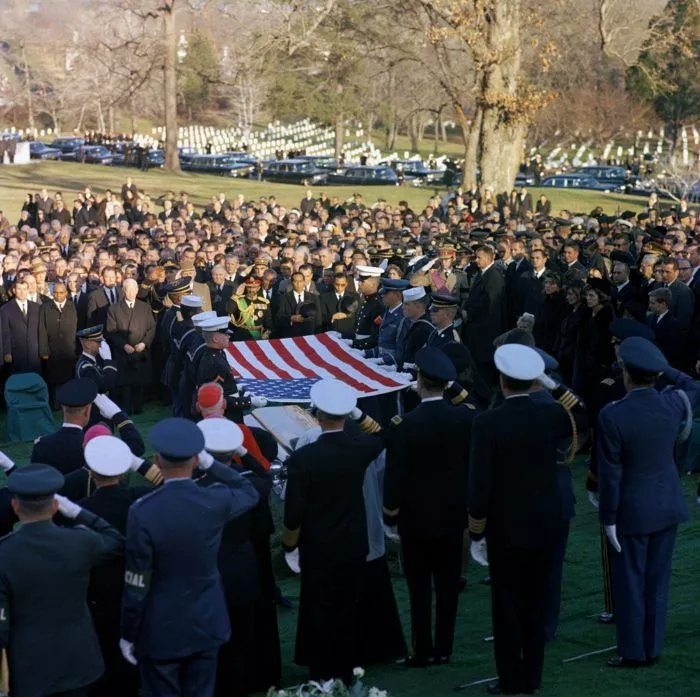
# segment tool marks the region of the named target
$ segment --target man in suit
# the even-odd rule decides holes
[[[54,287],[53,300],[44,304],[40,307],[38,332],[39,352],[40,357],[44,363],[44,376],[49,386],[50,398],[51,403],[56,410],[55,397],[56,387],[71,379],[74,375],[76,360],[77,311],[74,305],[67,298],[67,287],[62,283],[56,283]]]
[[[332,289],[320,295],[320,300],[322,315],[323,329],[337,331],[344,335],[352,334],[355,323],[355,315],[360,303],[360,296],[348,289],[349,283],[347,274],[341,272],[334,274]]]
[[[294,337],[305,336],[316,333],[320,330],[322,323],[321,309],[318,295],[305,290],[305,280],[302,272],[296,272],[291,276],[292,290],[282,296],[276,319],[276,333],[278,337]]]
[[[612,546],[612,576],[617,622],[617,643],[619,655],[608,662],[610,667],[633,667],[654,665],[660,656],[664,637],[672,557],[678,524],[687,520],[688,515],[676,466],[675,446],[683,422],[692,419],[692,409],[700,400],[700,389],[694,380],[669,365],[660,350],[644,338],[632,337],[622,342],[619,350],[627,396],[602,408],[598,418],[599,506],[600,519]],[[654,386],[661,372],[673,388],[659,393]],[[685,399],[676,391],[683,390]]]
[[[5,304],[0,310],[0,318],[2,329],[1,338],[3,349],[4,363],[9,365],[13,373],[33,372],[41,374],[41,365],[39,355],[39,325],[40,305],[28,301],[28,286],[25,280],[20,280],[15,285],[15,299]]]
[[[543,298],[543,293],[544,275],[547,270],[547,255],[545,251],[541,249],[536,249],[532,251],[530,260],[532,265],[531,269],[521,274],[518,283],[516,308],[516,315],[519,316],[524,313],[528,313],[536,315]]]
[[[382,437],[353,434],[344,431],[345,419],[355,411],[357,402],[354,390],[338,380],[326,379],[318,382],[311,388],[311,397],[322,432],[319,439],[294,451],[287,462],[289,475],[285,500],[283,546],[288,554],[298,549],[301,569],[301,592],[299,618],[297,628],[297,660],[301,660],[300,649],[304,646],[304,657],[312,680],[342,679],[347,684],[351,683],[356,641],[356,618],[362,574],[369,549],[363,490],[365,471],[384,448]]]
[[[562,255],[563,263],[562,268],[564,284],[581,281],[586,277],[586,267],[579,261],[580,253],[580,246],[575,240],[568,240],[563,244]]]
[[[684,358],[687,358],[687,354],[684,350],[685,346],[685,333],[680,323],[670,314],[669,309],[672,299],[670,288],[659,288],[649,293],[649,309],[650,315],[647,320],[647,324],[653,331],[655,335],[655,342],[670,365],[679,369],[683,367]]]
[[[118,367],[117,385],[120,393],[120,403],[129,413],[138,414],[142,412],[144,387],[151,380],[151,348],[155,335],[155,321],[150,307],[145,303],[137,299],[138,283],[133,279],[127,279],[123,286],[124,297],[116,304],[109,307],[106,324],[106,334]]]
[[[120,298],[120,292],[116,285],[116,272],[114,268],[110,266],[105,266],[102,270],[101,275],[102,285],[90,293],[88,297],[87,308],[87,323],[91,326],[99,324],[106,324],[107,314],[109,307],[116,304]]]
[[[218,648],[229,639],[231,630],[218,567],[218,553],[222,532],[227,522],[253,508],[260,498],[253,485],[233,469],[215,461],[204,449],[204,436],[193,422],[180,418],[171,418],[160,422],[150,431],[150,441],[156,453],[155,460],[167,483],[131,506],[127,526],[125,586],[123,598],[120,647],[125,660],[139,667],[145,693],[164,697],[182,695],[214,697]],[[208,487],[199,487],[191,476],[197,467],[219,481]]]
[[[55,495],[63,483],[63,476],[52,467],[41,464],[29,464],[13,472],[8,479],[8,488],[14,495],[12,506],[22,524],[17,531],[3,538],[0,544],[0,647],[7,650],[9,658],[10,689],[14,695],[70,695],[76,697],[88,697],[88,687],[98,679],[104,668],[99,645],[91,620],[86,599],[90,570],[122,553],[125,542],[122,535],[105,521],[66,499]],[[58,527],[51,520],[57,511],[76,526],[69,528]],[[41,670],[36,669],[40,660]]]
[[[495,251],[489,246],[480,246],[476,252],[476,264],[480,271],[473,281],[465,307],[466,317],[463,333],[463,341],[471,353],[478,370],[490,384],[495,379],[493,367],[493,340],[505,331],[506,309],[505,280],[499,269],[494,266]]]
[[[613,262],[611,274],[612,285],[611,300],[617,317],[622,317],[625,309],[629,308],[642,307],[642,303],[639,291],[637,287],[630,282],[630,266],[635,260],[625,253],[617,253],[613,252],[611,257]]]
[[[491,578],[494,650],[499,682],[487,689],[490,694],[535,694],[541,683],[544,657],[546,612],[548,584],[563,526],[562,503],[557,483],[557,445],[562,438],[572,437],[572,418],[585,427],[584,418],[578,401],[568,390],[558,387],[552,394],[560,403],[536,404],[529,396],[533,383],[544,374],[544,361],[533,348],[517,344],[506,344],[496,350],[494,359],[504,400],[501,406],[477,415],[472,428],[469,486],[469,529],[472,540],[472,555],[478,563],[489,566]],[[509,424],[508,439],[503,438],[503,423]]]
[[[526,248],[525,243],[522,238],[518,238],[511,243],[511,248],[512,262],[507,266],[505,280],[506,280],[507,310],[507,326],[514,326],[518,316],[519,284],[521,275],[531,270],[532,266],[526,255]]]
[[[211,275],[212,279],[208,284],[210,293],[212,308],[219,316],[227,314],[228,303],[235,291],[235,285],[226,279],[226,273],[225,268],[221,265],[215,265],[211,270]]]
[[[451,659],[460,585],[463,533],[467,523],[467,491],[470,434],[474,411],[466,406],[454,407],[445,400],[443,394],[448,382],[456,380],[457,375],[453,364],[438,347],[425,347],[416,353],[415,362],[418,369],[417,388],[422,403],[402,418],[395,416],[387,445],[387,461],[384,485],[384,512],[388,525],[398,524],[404,563],[404,570],[410,598],[414,653],[406,662],[413,667],[448,663]],[[434,641],[431,616],[431,599],[433,586],[435,591],[436,613]],[[434,446],[440,442],[440,458],[434,458]],[[429,459],[433,464],[428,469],[424,466]]]
[[[669,311],[673,318],[679,322],[685,333],[689,332],[692,323],[694,312],[694,294],[686,284],[680,279],[679,264],[677,259],[669,257],[664,260],[662,267],[662,277],[663,281],[671,292],[671,302],[669,307]]]
[[[88,310],[88,300],[89,296],[87,292],[83,290],[80,275],[76,273],[72,273],[68,277],[67,281],[68,297],[76,309],[77,323],[78,329],[81,330],[87,326]]]

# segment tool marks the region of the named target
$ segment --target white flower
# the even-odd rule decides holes
[[[365,670],[361,667],[355,667],[353,670],[353,676],[359,679],[363,678],[365,674]]]

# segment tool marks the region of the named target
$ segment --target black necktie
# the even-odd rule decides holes
[[[73,303],[76,304],[78,303],[78,295],[76,294],[74,294],[72,298]]]

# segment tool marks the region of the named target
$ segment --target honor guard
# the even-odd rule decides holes
[[[422,286],[408,288],[403,291],[403,303],[402,307],[405,323],[398,333],[395,359],[397,365],[400,369],[413,367],[417,351],[424,346],[434,328],[426,308],[429,301],[429,297]]]
[[[115,388],[117,377],[117,369],[116,364],[111,357],[111,350],[103,335],[103,325],[101,324],[78,331],[76,335],[82,345],[82,353],[76,364],[75,378],[89,378],[96,384],[99,393],[107,393]]]
[[[380,280],[383,270],[377,267],[358,265],[356,269],[360,280],[359,289],[363,297],[363,301],[356,315],[355,332],[352,343],[352,347],[360,349],[371,349],[377,347],[380,326],[385,308],[378,294]]]
[[[188,326],[186,330],[187,320],[183,319],[183,326],[176,325],[176,329],[183,329],[182,336],[177,336],[176,340],[183,369],[181,372],[179,385],[181,405],[185,416],[195,417],[191,407],[194,402],[197,387],[196,380],[196,369],[200,354],[205,349],[206,344],[199,330],[201,324],[206,321],[217,316],[215,311],[200,311],[201,305],[188,310],[190,302],[197,303],[191,298],[198,298],[201,302],[200,296],[185,296],[183,300],[185,317],[189,316],[193,331]]]
[[[22,524],[17,531],[0,540],[0,647],[7,650],[9,661],[9,690],[14,695],[88,695],[88,689],[102,674],[104,666],[99,644],[91,618],[86,597],[92,569],[121,555],[124,547],[123,536],[105,521],[55,493],[63,486],[63,477],[57,470],[47,465],[29,464],[12,473],[8,479],[8,488],[14,496],[12,505]],[[56,526],[52,520],[57,510],[76,527],[69,528]]]
[[[220,540],[226,523],[254,508],[260,497],[250,481],[231,468],[217,462],[204,449],[205,437],[193,422],[179,418],[170,418],[155,425],[149,435],[156,454],[155,461],[163,473],[166,484],[135,502],[129,510],[127,528],[125,585],[123,598],[120,648],[125,660],[139,666],[145,694],[162,696],[189,695],[214,697],[218,650],[230,637],[231,629],[218,564]],[[191,478],[196,467],[217,480],[209,487],[201,487]]]
[[[179,402],[179,378],[178,363],[179,353],[173,345],[173,326],[182,321],[181,308],[181,302],[184,295],[189,294],[191,277],[183,277],[163,286],[163,290],[172,304],[168,309],[160,314],[158,326],[158,338],[161,345],[165,360],[160,382],[169,390],[173,411],[173,416],[182,416],[182,411]]]
[[[243,296],[233,296],[228,302],[228,310],[231,324],[234,328],[235,340],[262,339],[269,337],[272,326],[272,321],[269,300],[259,295],[262,283],[259,278],[250,277],[246,279]]]
[[[665,631],[672,558],[678,525],[688,520],[688,514],[677,469],[675,455],[676,442],[685,424],[692,422],[692,410],[700,401],[700,386],[690,377],[670,366],[659,348],[646,339],[631,336],[621,343],[617,354],[622,364],[626,397],[603,407],[598,418],[599,517],[613,550],[611,555],[613,594],[615,602],[618,656],[607,661],[610,667],[634,667],[655,665],[661,653]],[[654,386],[661,374],[671,386],[660,393]]]
[[[459,300],[454,296],[447,294],[433,294],[431,297],[431,302],[428,308],[430,318],[435,328],[430,334],[426,342],[426,346],[442,347],[451,342],[460,342],[461,340],[454,326],[455,319],[459,306]]]
[[[402,309],[403,303],[403,291],[408,288],[408,281],[401,279],[382,279],[378,294],[385,308],[378,333],[377,346],[365,350],[365,357],[385,365],[395,365],[399,339],[403,341],[405,333],[408,328],[408,322],[404,317]]]

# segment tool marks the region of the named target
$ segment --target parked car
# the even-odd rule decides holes
[[[546,177],[540,182],[542,187],[564,188],[587,189],[602,191],[618,191],[622,188],[614,183],[602,183],[593,177],[585,175],[572,173],[566,174],[559,174]]]
[[[530,187],[535,185],[535,179],[533,175],[518,173],[515,178],[514,186],[518,188],[523,187]]]
[[[582,166],[575,169],[571,174],[581,174],[592,177],[603,183],[614,183],[619,185],[623,185],[627,178],[627,173],[624,167],[616,166],[597,166],[591,165],[589,166]]]
[[[91,145],[87,146],[83,145],[75,150],[72,159],[81,162],[92,164],[97,164],[108,165],[112,163],[113,159],[113,155],[105,146],[99,145]]]
[[[240,161],[227,155],[214,155],[200,154],[188,156],[181,158],[181,168],[186,171],[223,175],[224,176],[243,177],[247,176],[255,170],[255,165]]]
[[[304,155],[297,158],[313,163],[317,168],[328,171],[334,171],[338,170],[340,166],[338,161],[335,157],[329,156],[314,156]]]
[[[318,184],[325,183],[327,176],[331,176],[328,172],[319,168],[313,163],[306,160],[297,158],[288,160],[272,161],[265,163],[262,174],[262,178],[267,181],[300,184],[306,186],[313,184]]]
[[[444,170],[430,169],[424,162],[416,160],[395,160],[387,164],[401,177],[405,179],[409,177],[413,179],[418,183],[436,184],[443,183],[444,179]]]
[[[85,139],[81,137],[69,136],[67,137],[59,137],[54,139],[49,145],[50,147],[59,149],[62,154],[62,159],[68,159],[72,160],[75,159],[75,150],[85,145]]]
[[[163,167],[165,159],[165,151],[155,148],[149,150],[149,157],[148,164],[149,168]],[[120,147],[118,143],[116,150],[112,155],[111,166],[126,166],[125,147]],[[129,163],[129,166],[137,167],[137,163],[133,160]]]
[[[328,173],[327,180],[327,184],[344,185],[383,185],[387,186],[400,184],[399,177],[395,171],[390,167],[386,166],[352,166],[340,171],[336,173]],[[405,176],[403,180],[410,182],[414,180],[414,177]]]
[[[49,160],[60,160],[62,157],[62,151],[58,148],[50,147],[39,141],[29,141],[30,159]]]

